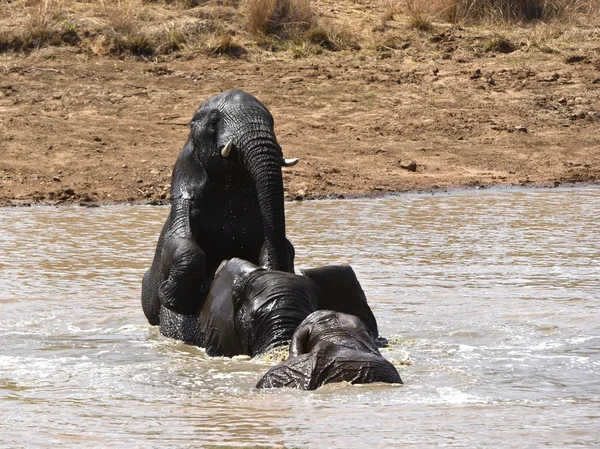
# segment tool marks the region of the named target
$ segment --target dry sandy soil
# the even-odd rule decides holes
[[[394,19],[381,26],[381,16],[364,1],[321,3],[322,14],[334,22],[353,21],[366,30],[356,46],[340,51],[295,57],[289,52],[268,52],[246,42],[247,53],[239,58],[187,53],[166,57],[146,59],[98,54],[91,45],[48,47],[26,53],[0,53],[0,204],[142,202],[167,202],[171,168],[187,136],[187,123],[200,103],[211,95],[229,89],[247,90],[266,104],[275,118],[277,135],[286,157],[300,157],[298,165],[283,170],[287,198],[295,199],[328,196],[350,196],[423,189],[519,185],[559,185],[571,182],[600,182],[600,23],[578,28],[572,40],[552,41],[547,47],[531,45],[531,29],[521,28],[508,35],[516,50],[508,53],[488,49],[489,30],[438,24],[428,32],[413,31]]]

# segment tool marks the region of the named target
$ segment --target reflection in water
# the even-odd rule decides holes
[[[215,445],[278,445],[318,448],[417,447],[560,447],[600,445],[597,428],[600,387],[600,327],[599,323],[600,259],[600,188],[458,192],[438,195],[414,194],[370,200],[304,202],[287,204],[289,238],[296,246],[298,268],[348,262],[355,268],[383,332],[393,344],[381,352],[398,366],[405,387],[329,385],[315,392],[255,390],[253,385],[274,361],[206,357],[202,350],[163,338],[145,323],[139,299],[141,277],[151,262],[157,237],[169,209],[148,207],[52,208],[5,209],[0,211],[0,338],[0,405],[3,412],[0,447],[199,447]]]

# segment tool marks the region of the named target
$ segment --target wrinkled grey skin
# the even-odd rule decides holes
[[[205,348],[207,354],[211,356],[257,355],[262,354],[277,346],[288,344],[300,323],[317,308],[320,292],[319,287],[311,280],[303,276],[280,271],[268,270],[241,259],[234,258],[221,264],[215,275],[212,286],[201,311],[191,315],[179,315],[168,311],[161,314],[160,330],[163,335]]]
[[[375,318],[367,302],[367,299],[354,271],[351,266],[343,265],[333,265],[301,270],[301,273],[318,284],[322,293],[319,305],[319,309],[326,310],[332,310],[356,316],[364,323],[371,334],[378,347],[385,347],[387,344],[387,340],[379,335],[377,323]]]
[[[163,320],[170,326],[187,327],[201,309],[218,266],[223,260],[239,257],[269,269],[293,272],[293,247],[286,238],[283,189],[281,166],[286,164],[273,130],[273,118],[265,106],[252,96],[240,91],[229,91],[210,98],[199,107],[190,123],[190,134],[174,166],[171,187],[171,211],[161,232],[152,265],[143,278],[142,289],[142,308],[150,324],[157,325]],[[229,147],[231,152],[225,157],[222,150]]]
[[[269,388],[290,387],[305,390],[314,390],[327,383],[347,381],[353,384],[378,382],[393,383],[402,383],[399,373],[390,362],[383,358],[374,343],[370,332],[362,321],[355,316],[329,310],[319,310],[308,316],[301,324],[293,335],[288,360],[270,369],[258,382],[257,388]]]
[[[312,278],[285,272],[264,269],[252,263],[236,258],[222,262],[216,274],[202,310],[190,315],[176,314],[165,308],[161,311],[160,330],[163,335],[205,348],[207,354],[212,356],[257,355],[264,353],[275,347],[289,343],[301,322],[313,312],[324,306],[356,310],[358,318],[367,322],[371,319],[376,329],[377,324],[354,272],[350,266],[331,266],[309,270]],[[372,343],[386,341],[366,328]],[[324,294],[328,288],[330,296],[326,298]]]
[[[315,283],[306,277],[290,273],[263,269],[242,259],[233,259],[223,263],[218,271],[199,319],[201,341],[199,345],[204,347],[208,356],[231,356],[243,354],[254,356],[268,352],[272,348],[289,343],[295,331],[302,321],[317,308],[320,294],[320,289]]]

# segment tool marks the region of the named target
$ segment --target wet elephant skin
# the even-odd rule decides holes
[[[297,161],[285,159],[275,136],[273,118],[265,106],[252,96],[242,91],[228,91],[210,98],[199,107],[191,120],[189,136],[175,163],[171,185],[171,210],[159,237],[153,261],[142,282],[142,307],[150,324],[159,325],[162,316],[171,321],[188,321],[184,318],[174,317],[160,310],[165,308],[180,315],[195,315],[200,310],[209,291],[215,271],[223,260],[239,257],[268,269],[293,272],[294,248],[286,238],[282,174],[281,167],[292,165]]]
[[[379,382],[400,384],[402,382],[397,370],[391,363],[382,357],[369,331],[363,322],[355,316],[328,310],[319,310],[308,316],[298,328],[293,336],[288,360],[270,369],[258,382],[257,388],[268,388],[289,387],[307,390],[314,390],[327,383],[345,381],[354,384]]]

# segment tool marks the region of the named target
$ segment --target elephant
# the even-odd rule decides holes
[[[321,267],[301,270],[302,274],[316,282],[319,286],[321,290],[321,294],[319,304],[319,309],[328,309],[356,316],[364,323],[371,334],[377,346],[384,347],[388,344],[387,340],[379,335],[377,323],[372,311],[367,302],[366,296],[352,267],[348,265],[332,265]]]
[[[217,271],[202,309],[191,315],[180,315],[163,308],[160,321],[160,330],[163,335],[205,348],[207,355],[212,356],[259,355],[290,342],[294,333],[303,320],[312,313],[324,307],[336,307],[352,313],[365,324],[366,331],[374,343],[384,344],[386,340],[379,336],[376,322],[356,275],[350,266],[327,266],[303,271],[304,275],[265,269],[245,260],[235,258],[222,262]]]
[[[267,108],[254,96],[238,90],[231,90],[209,98],[197,109],[190,123],[190,132],[173,168],[171,184],[171,209],[159,237],[151,266],[144,275],[142,283],[142,308],[150,324],[159,325],[162,320],[166,321],[165,328],[179,328],[188,331],[195,326],[195,317],[202,308],[217,269],[222,261],[237,257],[271,270],[293,272],[294,248],[286,237],[283,184],[281,166],[293,166],[298,159],[285,159],[274,132],[274,120]]]
[[[257,388],[267,388],[290,387],[305,390],[314,390],[327,383],[347,381],[354,384],[380,382],[402,384],[400,376],[395,367],[380,354],[366,325],[355,316],[330,310],[318,310],[309,315],[300,325],[295,332],[290,345],[289,358],[284,362],[270,369],[257,383]]]
[[[216,274],[213,284],[198,320],[201,338],[199,342],[209,356],[221,356],[248,355],[252,357],[263,354],[276,347],[289,343],[295,330],[305,318],[317,309],[320,293],[318,285],[307,277],[286,272],[265,269],[243,260],[234,258],[223,263]]]

